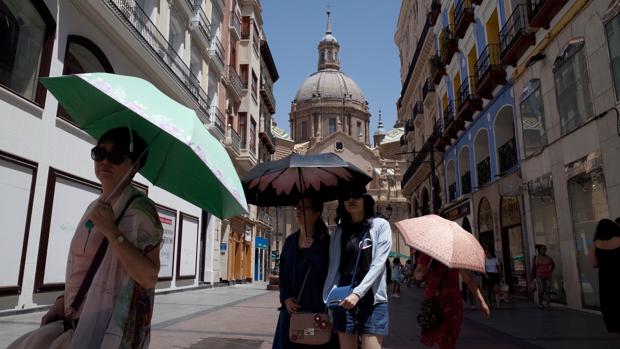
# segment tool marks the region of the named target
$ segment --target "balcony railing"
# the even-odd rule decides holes
[[[452,201],[456,199],[457,193],[457,186],[455,181],[454,183],[450,184],[448,188],[448,191],[449,201]]]
[[[461,176],[461,194],[466,194],[470,193],[472,188],[471,183],[471,175],[470,171],[466,171],[464,175]]]
[[[211,109],[211,114],[210,112],[212,122],[215,127],[219,132],[222,138],[223,136],[224,138],[226,129],[225,124],[225,117],[223,113],[221,112],[217,106],[212,106]]]
[[[549,29],[549,25],[554,16],[555,16],[568,1],[569,0],[529,0],[528,3],[528,15],[531,27],[542,27],[545,29]]]
[[[441,52],[441,60],[444,65],[449,65],[453,57],[458,50],[458,41],[454,34],[453,29],[449,26],[443,28],[440,35],[441,41],[440,40]]]
[[[501,57],[501,63],[516,66],[519,59],[527,51],[528,47],[535,44],[535,35],[528,29],[527,7],[526,3],[517,6],[500,31]]]
[[[209,55],[210,59],[216,62],[219,68],[223,70],[224,68],[224,50],[222,45],[221,42],[217,36],[214,36],[211,42],[211,45],[209,49]]]
[[[231,11],[230,28],[232,33],[235,34],[236,38],[239,39],[240,37],[241,31],[241,27],[240,20],[236,12],[235,11]]]
[[[273,94],[271,86],[270,87],[268,83],[261,82],[260,91],[261,95],[267,106],[270,112],[270,113],[274,114],[276,111],[276,107],[275,98]]]
[[[502,85],[506,83],[506,73],[501,64],[500,55],[501,57],[501,48],[499,44],[489,44],[482,52],[475,64],[475,71],[477,91],[477,95],[488,99],[492,99],[492,91],[498,84]]]
[[[441,131],[441,125],[438,129],[437,126],[441,122],[437,122],[435,129],[427,139],[421,148],[417,153],[415,157],[407,169],[402,177],[401,186],[405,187],[406,184],[411,178],[422,164],[427,161],[426,158],[431,152],[432,148],[439,138],[439,134]]]
[[[474,13],[474,9],[471,0],[458,0],[456,5],[455,12],[455,36],[459,38],[463,38],[470,24],[475,21]]]
[[[501,146],[498,149],[499,165],[500,173],[504,173],[508,171],[516,166],[518,162],[517,155],[515,138],[513,137]]]
[[[242,144],[241,138],[239,134],[234,128],[230,127],[231,133],[231,145],[233,149],[234,150],[235,150],[237,154],[239,153],[241,148]]]
[[[461,84],[458,90],[457,91],[457,110],[461,110],[465,103],[469,97],[470,94],[469,89],[469,82],[467,77]]]
[[[194,16],[192,19],[192,25],[197,27],[199,32],[203,39],[206,46],[211,40],[211,24],[208,18],[204,12],[201,6],[194,6]]]
[[[259,56],[259,51],[260,39],[259,34],[255,27],[254,27],[252,35],[253,37],[252,43],[254,51],[257,56]]]
[[[272,217],[266,212],[259,212],[257,216],[258,221],[259,221],[265,225],[271,227],[272,225]]]
[[[473,77],[467,77],[462,83],[457,93],[457,118],[461,119],[464,121],[471,121],[474,111],[482,111],[482,101],[479,96],[475,95],[475,86]]]
[[[195,100],[198,106],[200,117],[204,121],[209,119],[209,107],[210,103],[209,98],[199,84],[196,84],[197,78],[192,74],[190,69],[143,10],[134,0],[104,0],[106,4],[115,14],[130,30],[160,61],[168,71],[185,89]]]
[[[477,177],[478,187],[479,187],[483,186],[491,181],[490,159],[491,158],[487,157],[486,158],[479,162],[476,167],[477,171]]]
[[[424,84],[422,90],[422,97],[423,101],[426,101],[426,98],[430,93],[435,92],[435,84],[429,79],[427,79]]]
[[[444,126],[444,130],[446,130],[450,124],[454,121],[454,104],[451,100],[446,107],[443,113]]]
[[[228,67],[228,79],[230,84],[232,85],[233,89],[239,98],[242,96],[243,91],[244,87],[243,83],[236,70],[235,67],[229,66]]]

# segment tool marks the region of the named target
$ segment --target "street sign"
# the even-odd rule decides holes
[[[255,248],[260,249],[267,249],[268,245],[268,239],[264,237],[256,237],[255,240]]]

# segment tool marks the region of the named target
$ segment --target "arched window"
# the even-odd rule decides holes
[[[477,185],[479,187],[483,186],[491,181],[491,172],[489,152],[488,137],[488,133],[486,129],[482,129],[477,135],[474,142],[474,157],[476,165]]]
[[[452,200],[456,199],[457,194],[456,175],[455,162],[451,160],[451,161],[448,162],[447,169],[447,174],[448,196],[448,202],[452,201]]]
[[[469,160],[469,147],[463,147],[459,153],[459,171],[461,186],[461,194],[466,194],[471,192],[471,176]]]
[[[40,106],[44,105],[46,91],[39,82],[37,78],[48,76],[52,52],[56,23],[44,2],[40,0],[5,0],[0,2],[0,85]]]
[[[514,124],[513,111],[512,107],[505,106],[499,111],[495,121],[494,131],[497,150],[497,157],[499,165],[499,173],[503,174],[516,166],[518,162],[514,128]]]
[[[88,39],[80,36],[72,35],[68,37],[64,60],[63,75],[88,73],[95,72],[101,72],[114,73],[112,66],[103,52],[98,46]],[[73,121],[66,111],[59,105],[57,115],[66,120],[73,123]]]

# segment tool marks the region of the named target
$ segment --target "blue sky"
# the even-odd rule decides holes
[[[393,39],[396,27],[401,1],[391,0],[333,0],[328,2],[331,9],[333,25],[333,35],[339,40],[341,70],[354,79],[361,88],[368,102],[371,114],[371,134],[376,129],[378,118],[378,110],[381,109],[385,127],[388,131],[393,127],[396,117],[396,102],[400,95],[401,86],[399,75],[400,66],[397,48]],[[277,106],[275,117],[279,127],[289,132],[289,120],[290,103],[294,98],[298,88],[309,75],[317,70],[317,46],[326,29],[326,20],[327,0],[262,0],[264,29],[280,78],[275,84],[274,90]]]

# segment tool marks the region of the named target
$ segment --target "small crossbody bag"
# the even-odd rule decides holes
[[[294,343],[308,345],[320,345],[328,343],[331,340],[332,330],[328,315],[324,311],[323,313],[313,312],[297,312],[291,314],[289,329],[289,339]],[[311,264],[307,271],[296,301],[299,303],[311,268]]]

